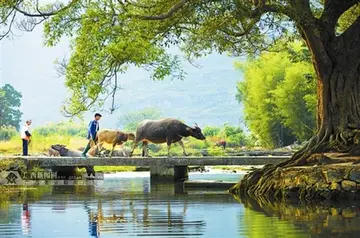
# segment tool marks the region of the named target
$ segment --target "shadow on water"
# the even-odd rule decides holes
[[[248,197],[234,197],[246,207],[244,216],[240,220],[241,223],[246,224],[247,228],[245,234],[251,237],[327,237],[359,237],[360,231],[360,202],[346,202],[336,203],[332,202],[312,204],[305,204],[294,202],[289,203],[272,201],[263,199],[256,200]],[[288,233],[289,230],[302,230],[304,232],[295,234]],[[284,222],[273,223],[271,217]],[[269,236],[267,236],[265,227],[270,228]],[[258,228],[263,226],[264,229],[250,229],[255,226]],[[260,230],[264,231],[259,233]]]

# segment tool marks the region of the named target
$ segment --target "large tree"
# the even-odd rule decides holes
[[[278,166],[303,164],[310,153],[331,151],[356,152],[359,146],[360,130],[360,35],[359,0],[224,0],[220,1],[200,0],[73,0],[67,4],[48,5],[44,7],[40,7],[37,0],[0,1],[2,7],[0,24],[7,26],[16,19],[16,14],[24,16],[23,25],[29,29],[40,21],[45,21],[46,44],[55,45],[64,34],[72,38],[72,54],[69,60],[64,62],[66,85],[72,92],[70,103],[66,110],[71,114],[86,110],[88,106],[93,104],[100,96],[115,90],[111,85],[117,80],[116,73],[124,71],[130,65],[142,66],[152,68],[154,78],[161,79],[168,75],[183,76],[179,70],[179,59],[168,54],[166,50],[169,45],[178,45],[190,60],[214,51],[222,53],[229,52],[235,56],[242,53],[255,54],[267,49],[279,39],[289,34],[293,30],[304,39],[310,51],[317,76],[317,131],[306,147],[296,153],[292,159]]]
[[[18,108],[20,107],[21,103],[22,94],[14,89],[10,84],[5,84],[4,86],[0,88],[0,127],[5,126],[10,126],[14,127],[18,130],[20,126],[20,124],[22,113]]]

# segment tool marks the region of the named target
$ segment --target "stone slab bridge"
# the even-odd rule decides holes
[[[201,156],[193,157],[189,156],[157,157],[114,157],[110,158],[98,157],[89,157],[85,159],[80,157],[48,157],[40,156],[36,157],[26,156],[1,156],[0,159],[20,159],[24,161],[28,169],[30,169],[34,166],[52,170],[57,172],[64,171],[74,171],[76,167],[97,166],[129,166],[150,167],[150,173],[151,179],[172,180],[172,181],[187,180],[188,178],[188,166],[215,166],[254,165],[277,164],[291,158],[291,156]]]

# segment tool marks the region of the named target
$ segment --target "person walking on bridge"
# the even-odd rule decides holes
[[[29,131],[29,126],[30,126],[32,122],[31,120],[27,120],[21,130],[22,148],[23,152],[22,155],[24,156],[28,156],[28,146],[30,142],[31,136],[32,136],[30,132]]]
[[[96,135],[99,129],[99,120],[101,119],[102,115],[98,113],[96,113],[94,117],[94,120],[90,121],[90,122],[88,125],[88,131],[87,138],[89,141],[87,145],[82,154],[83,157],[86,158],[86,155],[89,150],[90,150],[92,142],[93,140],[96,144]]]

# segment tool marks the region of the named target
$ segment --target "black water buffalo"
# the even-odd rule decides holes
[[[51,145],[51,149],[56,151],[61,155],[59,156],[70,157],[82,157],[82,153],[81,151],[71,150],[67,148],[66,147],[65,145],[57,144],[55,145]],[[95,177],[95,171],[93,167],[94,166],[85,166],[86,171],[89,177],[92,173]],[[79,166],[79,168],[83,168],[81,167]]]
[[[179,143],[183,150],[183,154],[187,155],[183,142],[181,141],[183,137],[187,137],[191,136],[197,139],[202,140],[206,139],[199,128],[196,123],[194,128],[186,125],[180,121],[176,119],[168,118],[156,120],[145,120],[140,123],[137,128],[135,138],[135,142],[131,152],[130,153],[131,157],[135,148],[139,142],[143,142],[143,147],[142,156],[145,156],[145,150],[147,153],[147,146],[149,142],[156,144],[165,143],[166,141],[168,148],[168,156],[170,156],[170,148],[172,143]]]

